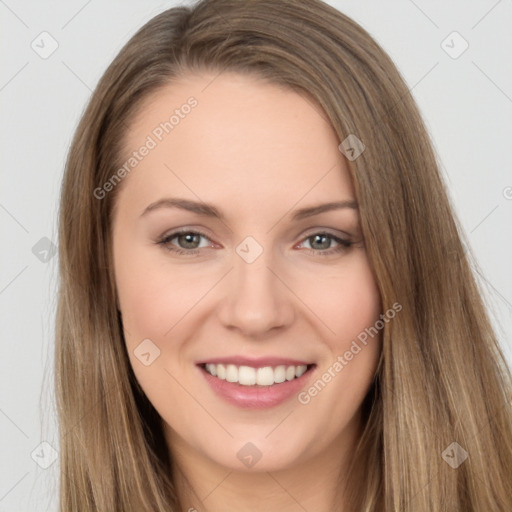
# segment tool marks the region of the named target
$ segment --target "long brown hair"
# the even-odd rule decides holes
[[[168,450],[163,437],[161,421],[135,380],[126,352],[116,300],[111,253],[111,219],[115,199],[122,183],[100,199],[95,191],[114,175],[125,159],[122,142],[141,100],[188,71],[233,71],[257,76],[309,96],[322,108],[341,142],[352,134],[364,143],[366,149],[357,159],[347,161],[354,184],[369,261],[374,271],[385,311],[398,301],[404,310],[384,327],[382,355],[374,382],[365,402],[365,426],[350,473],[351,506],[359,511],[469,512],[512,511],[512,457],[511,374],[481,299],[459,223],[451,207],[425,127],[409,90],[389,57],[359,24],[319,0],[202,0],[192,7],[174,7],[153,18],[130,39],[100,79],[74,136],[62,185],[59,229],[60,279],[56,342],[56,386],[59,411],[61,476],[60,511],[175,511],[179,509]]]

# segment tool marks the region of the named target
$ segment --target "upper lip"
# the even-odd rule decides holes
[[[268,357],[252,358],[240,356],[227,356],[223,357],[211,358],[197,362],[198,365],[211,364],[232,364],[238,366],[247,366],[257,368],[269,366],[273,367],[282,365],[289,366],[299,366],[304,365],[308,366],[314,363],[301,360],[279,357]]]

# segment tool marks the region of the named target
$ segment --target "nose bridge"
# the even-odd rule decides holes
[[[237,246],[233,259],[233,269],[228,278],[230,282],[219,314],[221,320],[225,326],[237,327],[249,335],[263,334],[271,329],[289,324],[293,317],[293,306],[286,288],[276,275],[276,271],[273,267],[277,266],[274,260],[271,248],[265,249],[251,237],[247,237],[244,241]]]

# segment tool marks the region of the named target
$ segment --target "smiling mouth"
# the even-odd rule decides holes
[[[301,365],[286,365],[266,366],[257,368],[249,366],[229,364],[221,364],[205,363],[198,365],[208,374],[218,379],[243,386],[252,387],[267,387],[283,383],[297,379],[316,366],[315,364]]]

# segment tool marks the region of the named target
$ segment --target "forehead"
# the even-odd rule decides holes
[[[176,190],[193,199],[202,198],[211,202],[220,201],[226,205],[226,198],[231,198],[232,202],[253,203],[260,206],[274,200],[289,206],[307,195],[309,199],[336,200],[353,197],[353,190],[345,160],[338,148],[339,141],[323,110],[307,96],[251,76],[232,73],[187,75],[161,88],[146,99],[131,123],[124,141],[124,161],[144,146],[152,147],[136,164],[125,179],[123,195],[129,196],[132,202],[142,198],[147,204],[168,193],[176,196]]]

